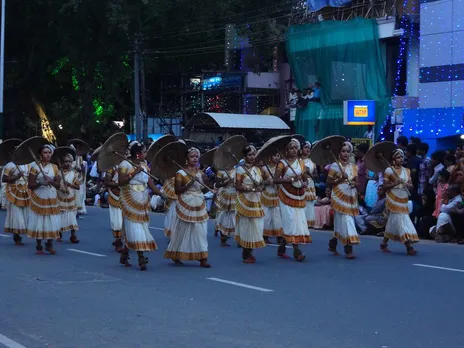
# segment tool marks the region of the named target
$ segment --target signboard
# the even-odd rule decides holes
[[[375,114],[375,101],[365,100],[349,100],[344,102],[344,125],[374,125],[376,117]]]

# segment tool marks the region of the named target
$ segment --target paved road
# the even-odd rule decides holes
[[[378,251],[379,238],[365,237],[355,251],[358,257],[355,261],[329,255],[326,248],[329,234],[325,232],[313,232],[313,245],[303,247],[308,259],[303,263],[275,258],[276,248],[272,246],[256,251],[257,264],[247,266],[241,262],[241,252],[237,247],[221,248],[210,223],[210,269],[199,268],[196,262],[177,268],[162,257],[166,242],[161,230],[163,215],[152,214],[151,227],[161,250],[149,254],[148,272],[140,272],[137,267],[127,269],[118,264],[118,255],[111,250],[112,238],[106,209],[90,208],[87,216],[80,220],[80,244],[72,245],[67,241],[57,245],[57,256],[35,256],[34,240],[26,240],[26,247],[15,247],[9,238],[0,235],[0,347],[19,348],[52,347],[56,348],[147,347],[172,348],[194,347],[211,348],[287,348],[395,348],[462,347],[464,340],[462,328],[464,308],[462,297],[464,281],[464,246],[420,243],[418,257],[406,257],[402,245],[392,245],[393,254],[385,255]],[[0,212],[0,222],[3,226],[5,212]]]

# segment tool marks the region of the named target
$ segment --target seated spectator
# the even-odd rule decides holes
[[[448,199],[445,205],[445,199],[441,205],[440,213],[437,220],[437,224],[431,234],[435,239],[438,243],[446,242],[450,242],[453,238],[456,233],[456,229],[452,221],[451,214],[455,212],[456,208],[460,208],[462,205],[461,188],[457,185],[451,185],[447,188],[446,195]]]
[[[433,213],[434,218],[435,216],[437,219],[440,213],[442,201],[446,200],[446,192],[448,187],[448,183],[450,176],[449,172],[445,169],[444,169],[438,173],[437,178],[438,182],[436,190],[436,202],[435,209]]]
[[[463,198],[463,203],[459,206],[454,209],[451,214],[453,223],[456,229],[456,234],[452,242],[456,242],[461,245],[464,245],[464,193],[460,194]]]
[[[369,234],[373,235],[383,231],[385,227],[387,220],[388,216],[385,207],[386,193],[382,186],[379,186],[377,190],[378,200],[369,213],[362,214],[355,217],[356,226],[359,230],[361,235],[365,235]]]
[[[331,189],[326,187],[325,192],[325,197],[321,198],[318,198],[315,204],[315,223],[313,227],[314,229],[333,228],[333,211],[331,207]]]
[[[421,205],[417,211],[415,215],[416,221],[415,220],[416,228],[417,232],[420,238],[427,239],[431,238],[429,232],[431,228],[435,226],[437,222],[437,218],[433,214],[435,207],[435,193],[432,188],[428,188],[421,194]]]

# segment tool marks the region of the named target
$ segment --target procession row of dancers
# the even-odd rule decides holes
[[[283,149],[270,158],[262,167],[256,164],[257,149],[249,144],[242,149],[244,162],[230,171],[219,171],[216,186],[216,204],[219,210],[215,229],[221,233],[221,245],[226,246],[228,238],[234,238],[242,250],[243,263],[255,264],[254,249],[265,247],[265,237],[279,237],[278,258],[290,259],[286,252],[287,243],[292,245],[294,259],[301,262],[306,258],[299,245],[312,243],[310,231],[315,219],[314,206],[316,195],[313,177],[316,173],[316,165],[310,160],[311,142],[290,138]],[[187,148],[184,169],[179,169],[173,178],[165,180],[162,191],[158,189],[149,175],[145,146],[137,141],[129,143],[129,157],[107,171],[104,181],[109,190],[109,210],[114,247],[120,254],[120,263],[130,267],[130,251],[137,252],[139,268],[146,271],[148,259],[144,253],[158,249],[149,229],[151,204],[148,189],[165,199],[168,208],[165,219],[165,233],[170,242],[163,256],[180,266],[183,261],[198,261],[201,267],[211,267],[208,260],[207,222],[209,218],[203,188],[204,183],[209,183],[206,175],[199,169],[200,151],[195,147]],[[7,183],[8,208],[4,231],[13,234],[15,243],[21,245],[21,234],[37,240],[37,254],[43,254],[42,240],[46,240],[45,251],[56,254],[52,241],[60,239],[63,232],[71,231],[71,242],[77,243],[76,196],[80,186],[79,171],[73,167],[74,156],[68,154],[62,158],[62,174],[55,164],[50,163],[54,148],[47,144],[40,148],[38,154],[40,161],[22,167],[10,162],[5,168],[2,180]],[[349,161],[354,146],[346,141],[339,154],[339,160],[330,166],[327,183],[332,189],[332,207],[334,211],[334,235],[329,241],[329,251],[338,256],[337,244],[341,242],[347,259],[354,259],[353,246],[361,243],[353,220],[359,211],[356,187],[357,167]],[[391,154],[392,166],[384,172],[384,187],[387,191],[387,208],[389,212],[385,235],[379,249],[389,253],[388,240],[404,243],[408,255],[416,255],[412,244],[418,241],[417,234],[408,214],[408,196],[404,187],[412,186],[409,171],[402,167],[403,151],[397,149]]]

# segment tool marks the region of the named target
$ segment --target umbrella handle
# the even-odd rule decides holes
[[[30,147],[28,147],[28,150],[31,156],[33,157],[34,161],[38,167],[40,172],[43,176],[45,179],[45,175],[46,176],[40,163],[34,153]]]
[[[180,169],[184,170],[193,180],[198,182],[202,187],[208,190],[213,193],[215,193],[214,190],[209,187],[199,180],[198,179],[196,176],[191,173],[190,173],[179,164],[175,161],[172,159],[170,159],[173,164],[174,164]]]
[[[330,149],[328,149],[333,159],[337,165],[341,173],[341,174],[345,174],[345,173],[341,165],[337,159],[335,155],[332,150],[332,149],[328,148]],[[350,188],[354,189],[356,188],[352,187]]]
[[[69,191],[66,185],[67,182],[66,182],[62,166],[61,161],[58,157],[57,161],[58,159],[58,164],[60,171],[64,187],[66,190],[67,195],[69,192]]]
[[[245,171],[246,173],[250,178],[253,183],[254,186],[257,187],[259,186],[259,182],[258,184],[253,178],[251,174],[245,166],[240,164],[240,160],[238,160],[234,154],[230,151],[228,151],[232,156],[237,162]]]
[[[15,164],[16,169],[18,170],[22,177],[23,176],[24,178],[24,174],[21,170],[17,164]]]
[[[278,152],[280,156],[285,162],[287,166],[291,169],[295,176],[299,176],[298,175],[294,169],[285,158],[281,152],[279,150]]]
[[[113,155],[114,154],[118,157],[122,159],[127,161],[129,163],[135,168],[139,168],[138,167],[135,163],[128,159],[124,156],[115,151],[113,151]],[[149,176],[151,178],[156,181],[160,181],[159,179],[150,173],[149,173],[143,169],[142,168],[142,172],[143,172]]]
[[[382,153],[381,156],[380,156],[382,160],[387,166],[387,167],[391,169],[397,179],[400,180],[400,178],[396,171],[392,167],[388,161],[387,161],[383,155]],[[404,187],[405,191],[407,192],[410,197],[411,195],[411,194],[407,187]]]

